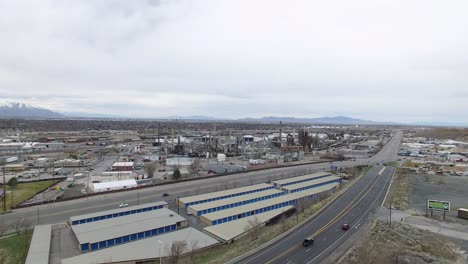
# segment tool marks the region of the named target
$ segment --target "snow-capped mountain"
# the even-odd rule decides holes
[[[65,117],[58,113],[51,111],[47,109],[36,107],[22,103],[18,102],[9,101],[4,103],[0,103],[0,118],[60,118]]]

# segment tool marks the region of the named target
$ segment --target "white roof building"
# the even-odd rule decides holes
[[[100,192],[116,190],[132,188],[137,187],[137,183],[135,179],[129,179],[127,180],[117,181],[113,181],[98,183],[93,183],[93,188],[94,192]]]

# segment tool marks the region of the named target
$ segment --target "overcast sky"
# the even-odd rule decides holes
[[[119,1],[42,1],[0,0],[0,99],[24,102],[62,112],[88,112],[139,117],[202,115],[231,118],[271,116],[313,117],[343,115],[372,120],[405,122],[426,121],[467,122],[468,115],[468,1],[414,0],[298,1],[250,0],[220,1],[187,0]]]

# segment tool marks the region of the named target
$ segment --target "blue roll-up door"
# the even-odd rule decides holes
[[[123,239],[123,243],[129,242],[130,238],[128,235],[126,236],[124,236]]]
[[[89,249],[89,243],[85,243],[87,244],[81,244],[81,251],[88,251]]]
[[[107,245],[109,246],[113,246],[115,244],[115,240],[113,239],[111,239],[107,241]]]
[[[92,243],[91,246],[91,250],[93,250],[93,251],[98,249],[98,243]]]
[[[103,241],[99,242],[99,248],[102,248],[100,249],[105,248],[107,247],[107,242],[106,241]]]

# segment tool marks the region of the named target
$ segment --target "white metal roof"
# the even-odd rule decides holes
[[[123,212],[140,209],[143,208],[147,208],[152,206],[167,205],[167,202],[163,201],[159,201],[159,202],[150,203],[133,206],[125,207],[126,208],[121,208],[93,213],[75,216],[70,217],[70,221],[72,222],[78,220],[90,218],[107,215]]]
[[[225,205],[233,204],[237,202],[251,200],[256,198],[263,197],[274,194],[279,193],[283,193],[283,191],[276,189],[268,189],[268,190],[256,192],[254,193],[228,198],[205,203],[194,205],[188,207],[196,211],[199,211],[211,208],[213,208]]]
[[[62,264],[97,264],[115,262],[121,263],[122,262],[131,262],[141,260],[156,259],[160,257],[159,252],[163,258],[170,255],[170,249],[172,244],[176,241],[185,241],[187,245],[184,249],[183,254],[193,250],[200,249],[219,243],[217,240],[193,228],[189,227],[172,232],[123,244],[80,255],[62,260]],[[161,252],[159,249],[161,245]],[[158,242],[160,240],[162,244]]]
[[[299,183],[295,184],[293,184],[282,187],[280,188],[287,190],[294,190],[299,189],[303,187],[311,186],[311,185],[323,183],[329,181],[340,179],[340,177],[334,176],[328,176],[326,177],[317,179]]]
[[[49,264],[50,245],[52,230],[51,225],[39,225],[35,226],[28,253],[25,264]]]
[[[331,189],[338,185],[338,183],[329,184],[315,188],[294,193],[282,195],[282,196],[249,204],[228,209],[211,213],[205,214],[201,216],[211,221],[221,219],[226,217],[240,214],[253,211],[257,209],[263,208],[285,202],[302,198],[308,196],[323,192]]]
[[[73,225],[72,228],[80,244],[87,243],[93,243],[123,236],[150,230],[157,228],[173,225],[186,219],[166,208],[161,209],[109,219],[88,223],[87,224]]]
[[[316,172],[318,173],[314,173],[296,177],[289,178],[281,180],[274,181],[272,182],[279,185],[283,185],[286,184],[303,180],[312,179],[318,177],[327,175],[331,175],[331,173],[325,172]]]
[[[131,187],[136,187],[137,185],[137,183],[135,179],[127,179],[129,180],[113,181],[97,183],[93,183],[93,189],[96,190],[100,190],[109,188],[113,188],[126,187],[124,186]]]
[[[111,166],[116,167],[124,167],[133,166],[134,164],[134,162],[116,162]]]
[[[262,189],[265,188],[269,188],[273,187],[271,184],[263,183],[260,184],[252,185],[242,187],[215,192],[198,195],[180,198],[179,199],[180,202],[187,203],[205,200],[235,194],[249,191]]]
[[[230,240],[239,236],[243,234],[252,228],[252,222],[259,225],[264,223],[274,217],[294,207],[292,206],[286,206],[281,208],[273,210],[263,213],[228,222],[221,224],[206,227],[205,230],[214,235],[226,241]]]

